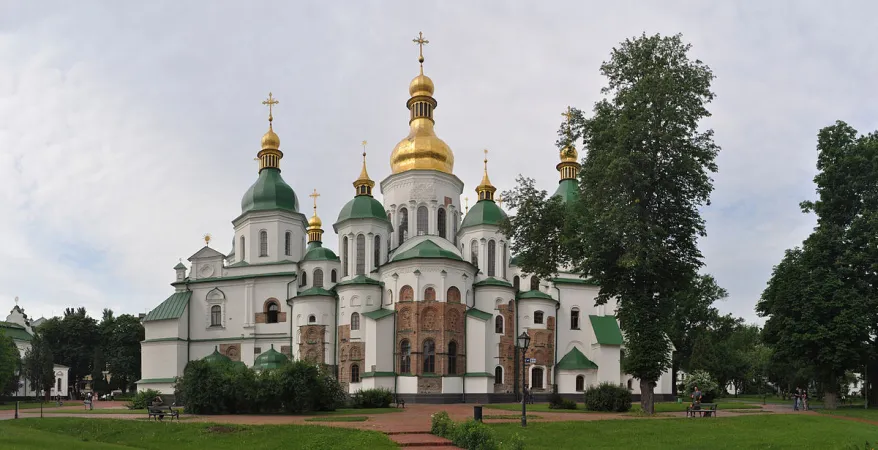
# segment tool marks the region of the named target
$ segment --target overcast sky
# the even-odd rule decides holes
[[[361,140],[369,140],[369,174],[378,182],[389,174],[389,152],[407,133],[407,85],[417,73],[417,47],[411,40],[422,30],[427,39],[425,71],[436,83],[436,131],[455,152],[455,174],[464,181],[471,201],[480,178],[482,148],[490,149],[490,176],[500,190],[509,189],[518,173],[535,178],[545,190],[556,189],[556,132],[567,104],[590,111],[604,83],[598,69],[615,44],[640,33],[680,34],[693,45],[692,54],[714,69],[716,99],[708,122],[721,146],[712,205],[704,209],[709,236],[701,242],[708,270],[731,293],[720,309],[757,321],[753,308],[783,250],[801,243],[815,221],[799,211],[798,202],[813,197],[816,132],[841,119],[863,132],[878,129],[878,59],[876,55],[878,2],[857,2],[682,2],[508,1],[376,2],[88,1],[66,2],[0,0],[0,237],[0,320],[17,296],[31,317],[60,314],[66,306],[84,306],[97,318],[105,306],[119,313],[145,313],[172,293],[173,266],[201,248],[203,234],[212,233],[216,249],[228,253],[241,196],[257,177],[256,153],[268,123],[262,101],[271,90],[280,102],[275,111],[275,128],[281,139],[283,175],[307,208],[311,189],[320,191],[319,212],[325,224],[333,223],[341,206],[355,194],[351,182],[359,175]],[[336,249],[338,240],[327,225],[326,245]]]

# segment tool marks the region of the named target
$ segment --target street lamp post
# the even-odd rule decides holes
[[[525,372],[526,351],[529,345],[531,339],[527,333],[528,332],[522,332],[518,339],[518,345],[521,350],[522,356],[521,355],[522,363],[522,410],[521,423],[522,427],[527,427],[526,412],[526,403],[527,397],[526,393]]]

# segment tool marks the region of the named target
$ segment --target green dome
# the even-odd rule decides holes
[[[578,197],[579,193],[578,184],[576,180],[572,179],[565,179],[561,180],[557,189],[553,195],[553,197],[560,197],[564,203],[570,203],[574,198]]]
[[[281,353],[277,352],[272,344],[269,350],[259,355],[256,359],[253,368],[257,370],[275,369],[280,367],[289,362],[289,359]]]
[[[215,346],[215,351],[201,360],[211,363],[230,362],[230,358],[218,352],[218,347]]]
[[[296,195],[292,188],[283,180],[280,174],[280,170],[275,168],[265,168],[260,171],[258,179],[248,190],[244,195],[241,202],[242,214],[253,211],[272,210],[278,209],[293,212],[298,212],[298,200]]]
[[[330,249],[322,247],[321,242],[313,241],[308,244],[306,253],[301,261],[339,261],[339,257]]]
[[[340,211],[336,224],[349,219],[357,219],[370,218],[384,221],[388,221],[386,213],[382,204],[372,196],[366,195],[358,195],[346,204]]]
[[[493,225],[498,226],[507,216],[505,212],[493,201],[489,200],[480,200],[472,207],[466,215],[461,225],[461,229],[473,226],[482,225]]]

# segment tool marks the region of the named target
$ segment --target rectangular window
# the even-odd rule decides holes
[[[571,312],[571,329],[577,330],[580,329],[579,320],[580,322],[580,314],[579,310],[574,310],[572,311]]]

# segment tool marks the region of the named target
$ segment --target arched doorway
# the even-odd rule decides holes
[[[544,385],[543,381],[544,375],[544,371],[542,367],[534,367],[531,372],[531,381],[530,385],[531,389],[544,389]]]

